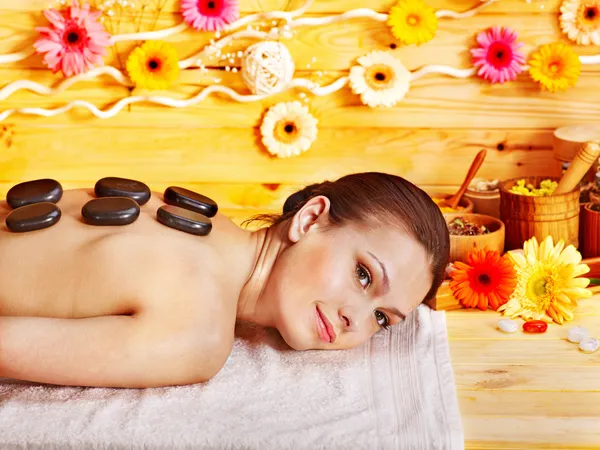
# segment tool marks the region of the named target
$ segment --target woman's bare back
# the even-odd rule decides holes
[[[93,226],[85,224],[81,217],[81,207],[95,196],[91,190],[66,191],[58,204],[62,213],[61,221],[47,229],[25,233],[11,233],[3,223],[10,209],[3,201],[0,206],[0,376],[50,383],[102,386],[140,387],[201,381],[215,374],[223,365],[231,349],[238,296],[245,282],[244,262],[230,254],[231,249],[248,238],[247,234],[221,215],[213,217],[213,230],[208,236],[199,237],[166,227],[156,220],[156,210],[165,203],[156,193],[141,209],[140,217],[132,224],[124,226]]]

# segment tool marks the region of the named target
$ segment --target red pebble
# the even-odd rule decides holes
[[[542,333],[546,331],[549,325],[545,322],[540,320],[533,320],[531,321],[525,322],[523,325],[523,329],[525,332],[532,333]]]

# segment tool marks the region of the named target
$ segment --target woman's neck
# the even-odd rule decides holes
[[[283,226],[275,226],[256,230],[252,235],[249,251],[253,252],[253,265],[246,283],[240,292],[237,309],[237,320],[250,322],[267,327],[274,327],[274,309],[268,304],[268,300],[264,295],[264,289],[271,274],[274,265],[279,255],[287,246],[285,235],[282,230]]]

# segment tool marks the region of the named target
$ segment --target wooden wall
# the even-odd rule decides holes
[[[124,176],[142,180],[159,190],[172,183],[184,184],[212,196],[234,216],[242,211],[279,210],[283,198],[300,185],[357,171],[378,170],[399,174],[421,185],[458,185],[479,148],[489,149],[487,160],[480,172],[482,176],[506,178],[515,176],[556,174],[558,169],[551,150],[553,129],[562,125],[598,122],[600,118],[599,66],[585,66],[578,85],[563,94],[542,93],[526,74],[507,86],[493,85],[475,78],[463,80],[432,75],[415,82],[403,103],[394,108],[371,110],[347,89],[324,98],[310,98],[310,110],[319,120],[319,138],[305,155],[288,159],[273,159],[261,148],[257,127],[267,107],[283,99],[298,98],[293,91],[258,103],[241,104],[214,95],[196,107],[181,110],[137,103],[112,119],[97,119],[82,108],[53,118],[15,115],[0,123],[0,196],[17,181],[42,177],[56,177],[67,187],[90,186],[102,176]],[[372,49],[391,49],[410,70],[428,64],[445,64],[463,68],[470,67],[469,48],[474,44],[474,34],[492,25],[508,25],[518,31],[527,53],[545,43],[562,40],[558,26],[559,0],[501,0],[475,17],[461,20],[442,19],[436,38],[420,47],[390,47],[395,41],[386,24],[367,19],[353,20],[329,26],[301,28],[292,40],[285,41],[297,63],[298,75],[316,80],[336,77],[345,72],[356,58]],[[35,37],[34,26],[45,22],[40,12],[50,0],[0,0],[0,54],[20,50]],[[105,108],[131,92],[106,77],[100,81],[83,82],[56,97],[45,97],[22,91],[0,102],[0,110],[18,107],[57,107],[79,97]],[[222,67],[214,67],[207,73],[196,70],[185,71],[171,92],[174,98],[183,98],[199,91],[217,76],[226,85],[247,93],[239,73],[226,72]],[[51,86],[61,78],[45,69],[38,55],[20,62],[0,65],[0,84],[25,77]],[[328,15],[366,6],[388,13],[393,0],[317,0],[308,12],[314,16]],[[153,0],[165,3],[163,11],[156,17],[151,11],[141,17],[142,29],[163,28],[180,22],[177,0]],[[175,45],[183,59],[208,43],[212,35],[192,31],[167,39]],[[241,0],[242,13],[292,9],[301,5],[299,0]],[[480,0],[428,0],[437,9],[467,10]],[[134,43],[117,44],[121,60],[126,57]],[[580,54],[600,53],[600,48],[576,48]],[[117,31],[133,31],[126,20]],[[119,65],[119,59],[113,54],[106,62]],[[317,71],[326,71],[325,77],[317,78]],[[240,41],[234,49],[243,49],[245,44]]]

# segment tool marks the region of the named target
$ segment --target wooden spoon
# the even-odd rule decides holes
[[[478,153],[474,159],[468,172],[464,180],[457,193],[441,202],[440,207],[448,207],[456,210],[456,209],[466,190],[477,173],[484,161],[487,153],[488,152],[484,149]]]

